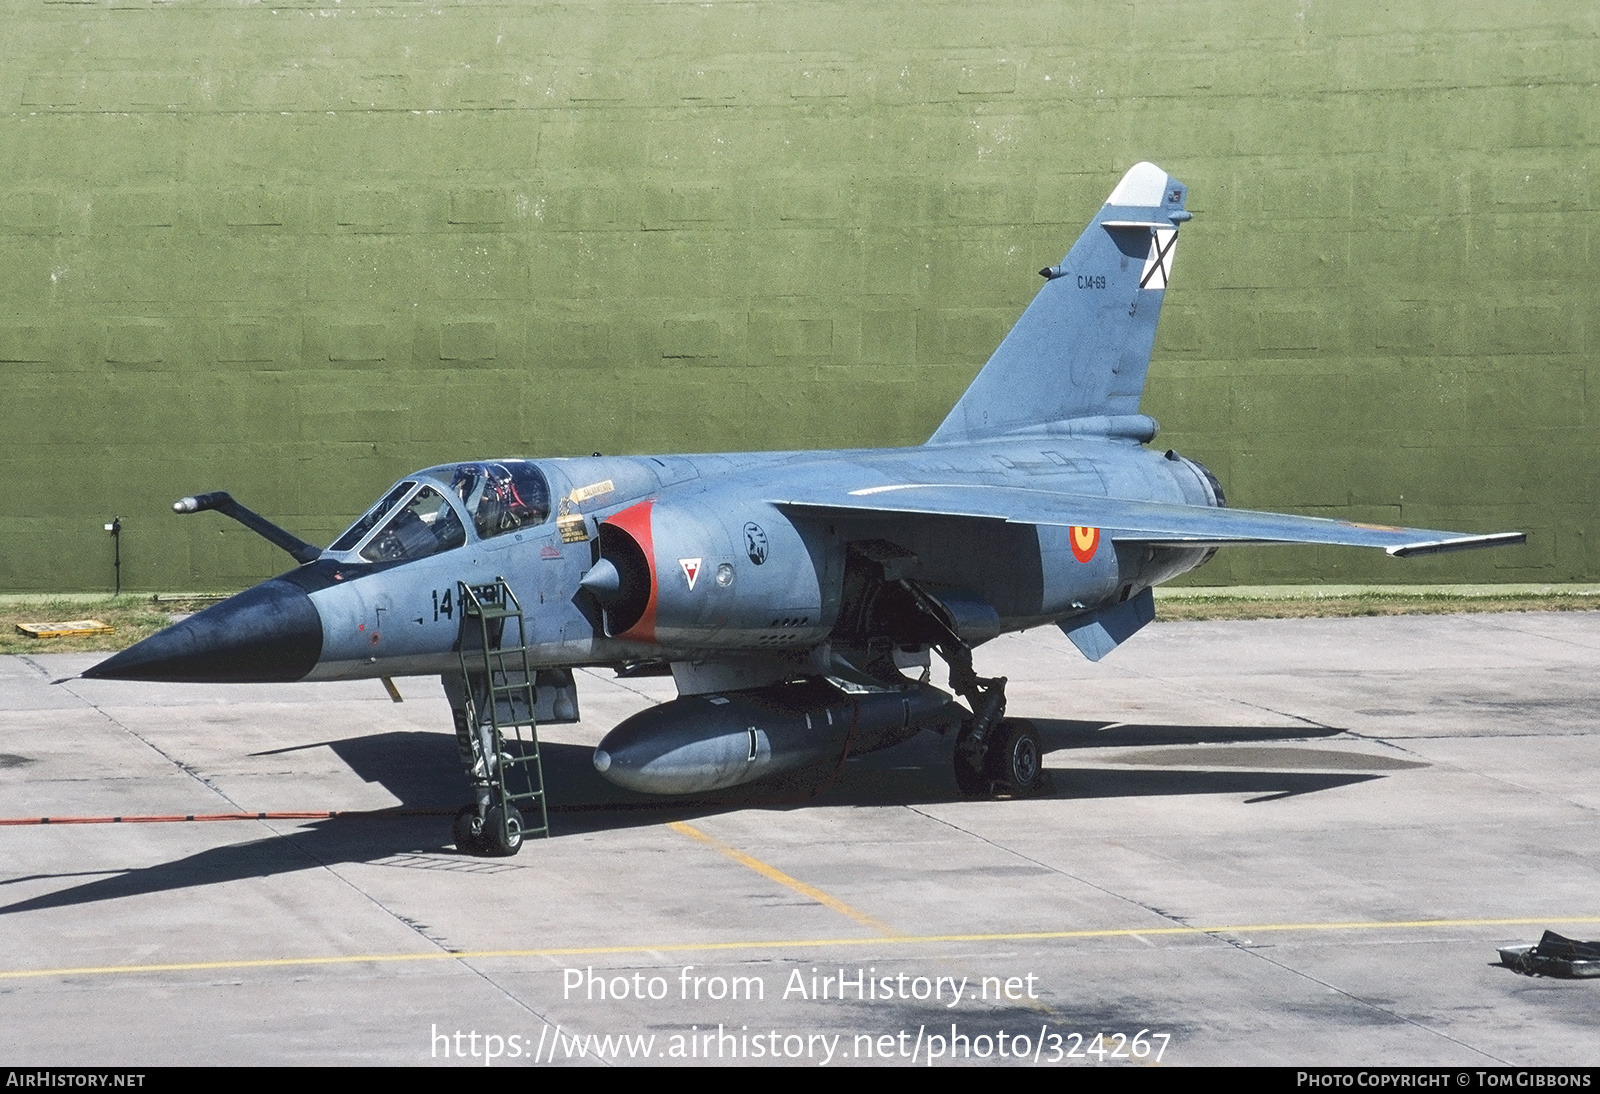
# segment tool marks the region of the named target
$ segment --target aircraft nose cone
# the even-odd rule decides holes
[[[183,682],[284,682],[302,679],[318,661],[322,648],[322,621],[309,596],[295,584],[280,578],[258,585],[171,626],[83,672],[83,678]]]

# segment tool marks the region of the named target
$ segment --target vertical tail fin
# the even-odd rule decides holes
[[[1154,423],[1137,416],[1164,291],[1171,274],[1179,225],[1191,217],[1184,209],[1187,188],[1154,165],[1143,161],[1128,171],[1059,266],[1041,270],[1045,284],[928,443],[955,443],[1015,433],[1046,432],[1051,424],[1077,420],[1077,432],[1121,433],[1154,436]]]

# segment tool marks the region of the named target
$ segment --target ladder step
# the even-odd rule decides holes
[[[480,608],[471,606],[470,602],[466,612],[468,617],[492,621],[505,619],[513,617],[519,617],[524,614],[512,608],[486,604]]]

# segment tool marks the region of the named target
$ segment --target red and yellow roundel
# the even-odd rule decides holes
[[[1100,535],[1100,529],[1094,527],[1072,526],[1070,530],[1071,545],[1074,556],[1080,563],[1089,563],[1094,556],[1098,546]]]

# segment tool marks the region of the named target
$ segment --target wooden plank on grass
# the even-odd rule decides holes
[[[76,637],[112,633],[114,628],[104,623],[93,619],[78,621],[16,624],[17,631],[35,638]]]

